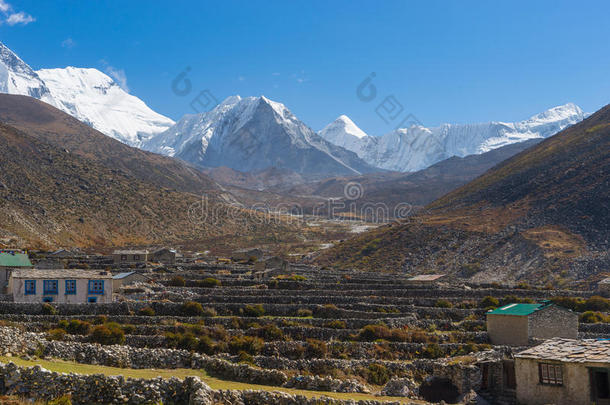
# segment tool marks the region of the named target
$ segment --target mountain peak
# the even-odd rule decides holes
[[[340,146],[347,147],[344,145],[355,140],[361,140],[369,137],[366,133],[359,128],[347,115],[340,115],[337,119],[322,129],[319,133],[322,137]]]
[[[543,123],[544,122],[552,122],[573,119],[577,119],[579,122],[585,118],[585,114],[581,108],[575,104],[570,102],[565,104],[553,107],[531,117],[528,121],[532,122],[535,121]]]

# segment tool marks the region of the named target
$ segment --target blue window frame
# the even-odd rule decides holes
[[[97,297],[88,297],[88,303],[97,303]]]
[[[25,280],[25,295],[36,295],[36,280]]]
[[[76,280],[65,280],[65,294],[68,295],[72,295],[76,294]]]
[[[89,280],[88,284],[89,294],[104,294],[104,280]]]
[[[43,283],[43,294],[46,295],[57,295],[58,293],[58,280],[44,280]]]

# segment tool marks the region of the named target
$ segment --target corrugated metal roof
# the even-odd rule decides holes
[[[113,276],[113,279],[122,279],[127,277],[133,274],[135,274],[135,272],[131,271],[133,272],[127,272],[119,273]]]
[[[0,252],[0,267],[32,267],[32,263],[31,263],[27,254],[22,253]]]
[[[427,275],[420,275],[409,278],[408,281],[434,281],[444,276],[444,274],[429,274]]]
[[[489,312],[487,314],[502,315],[526,316],[531,314],[548,305],[543,303],[536,304],[532,304],[512,303],[514,304],[509,304]]]

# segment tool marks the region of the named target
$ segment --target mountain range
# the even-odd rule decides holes
[[[0,41],[0,92],[33,97],[56,107],[103,133],[131,146],[139,146],[146,139],[171,127],[175,121],[153,111],[141,100],[125,91],[107,75],[96,69],[69,67],[65,68],[34,70]]]
[[[543,139],[583,119],[586,114],[572,103],[550,109],[527,120],[513,123],[497,122],[462,125],[446,124],[430,128],[419,125],[398,129],[381,136],[370,136],[357,127],[349,117],[343,115],[317,133],[301,121],[282,104],[263,97],[230,97],[211,111],[195,115],[186,115],[176,123],[169,118],[155,112],[141,100],[125,91],[107,75],[96,69],[68,67],[35,71],[6,46],[0,42],[0,92],[31,96],[56,107],[103,133],[128,145],[178,158],[200,167],[226,167],[243,172],[258,171],[273,168],[292,171],[311,180],[332,176],[357,175],[386,170],[404,172],[421,170],[445,159],[483,153],[496,148],[530,139]]]
[[[317,263],[353,267],[424,274],[432,271],[482,282],[524,280],[538,284],[563,285],[571,279],[585,280],[610,266],[610,223],[607,219],[610,214],[610,106],[606,106],[582,121],[500,163],[481,176],[431,203],[424,210],[402,222],[372,231],[331,248],[317,258]]]
[[[435,163],[455,156],[460,157],[483,153],[499,147],[532,139],[541,139],[549,137],[569,126],[581,121],[586,116],[578,106],[570,103],[552,108],[523,121],[510,123],[502,122],[492,122],[466,125],[448,124],[429,128],[419,125],[398,129],[381,136],[370,136],[358,128],[347,116],[343,115],[320,131],[321,136],[336,145],[352,151],[372,166],[392,171],[409,172],[424,169]]]

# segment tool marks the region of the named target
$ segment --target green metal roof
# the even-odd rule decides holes
[[[0,267],[32,267],[32,263],[30,261],[27,254],[20,253],[0,252]]]
[[[548,304],[541,303],[537,304],[529,304],[515,303],[513,304],[509,304],[489,312],[487,314],[502,315],[525,316],[529,315],[546,306],[548,306]]]

